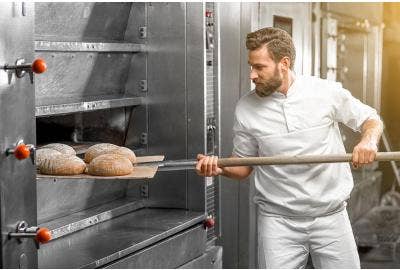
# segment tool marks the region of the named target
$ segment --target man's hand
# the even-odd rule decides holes
[[[376,156],[378,149],[377,145],[383,131],[383,125],[382,121],[375,119],[368,119],[363,123],[362,128],[362,134],[360,144],[356,145],[353,151],[352,159],[353,167],[357,168],[363,165],[368,164],[373,162]]]
[[[372,163],[375,160],[376,154],[378,150],[376,143],[373,141],[361,141],[359,144],[354,147],[352,155],[352,163],[354,168],[358,168],[366,164]]]
[[[203,176],[216,176],[220,175],[223,171],[222,169],[217,166],[218,156],[207,156],[200,154],[198,154],[197,159],[198,161],[196,167],[196,171],[198,175]]]

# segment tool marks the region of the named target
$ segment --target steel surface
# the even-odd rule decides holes
[[[176,268],[185,263],[203,254],[205,249],[205,231],[202,225],[199,225],[182,232],[139,252],[106,266],[105,268],[115,268],[119,269],[124,268],[148,268],[169,269]],[[202,267],[207,266],[203,262]]]
[[[0,69],[0,143],[1,147],[0,162],[1,173],[0,178],[1,185],[0,190],[1,222],[1,268],[37,268],[37,253],[34,241],[30,239],[24,239],[21,244],[15,239],[8,239],[8,232],[15,232],[17,223],[24,220],[31,226],[36,226],[36,191],[35,168],[30,159],[18,160],[12,155],[6,157],[5,152],[7,148],[14,147],[15,143],[21,139],[28,144],[35,144],[34,96],[35,98],[34,86],[31,82],[28,75],[22,78],[17,78],[14,73],[10,82],[6,71]],[[34,59],[33,36],[34,2],[1,2],[0,7],[0,66],[7,64],[13,64],[18,58],[24,58],[26,62],[30,62]],[[42,75],[35,75],[35,79]]]
[[[140,250],[177,233],[196,224],[201,223],[204,218],[203,213],[169,209],[142,209],[96,225],[72,234],[68,237],[58,239],[57,241],[50,242],[39,250],[39,268],[97,268]]]

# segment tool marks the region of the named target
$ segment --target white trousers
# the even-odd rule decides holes
[[[305,268],[310,253],[314,268],[360,268],[360,262],[350,222],[348,216],[347,211],[345,210],[328,216],[313,218],[293,218],[266,216],[258,213],[258,264],[259,268],[284,268],[288,269],[299,268]]]

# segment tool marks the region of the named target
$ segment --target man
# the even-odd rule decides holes
[[[250,77],[256,88],[242,97],[236,106],[235,115],[233,150],[233,157],[289,155],[341,154],[345,152],[337,123],[341,122],[355,130],[362,131],[361,140],[353,150],[352,163],[355,168],[374,161],[383,126],[375,110],[357,100],[338,83],[307,76],[296,76],[293,71],[295,56],[295,49],[291,38],[285,31],[274,28],[264,28],[247,35],[248,62],[251,68]],[[254,176],[256,192],[254,200],[258,207],[258,225],[259,267],[264,268],[304,268],[310,253],[315,268],[359,268],[360,264],[357,249],[346,209],[346,202],[353,187],[353,181],[349,163],[331,163],[327,164],[258,166],[254,167]],[[197,173],[204,176],[214,176],[221,175],[236,179],[244,179],[252,173],[253,168],[246,166],[221,168],[217,167],[218,157],[198,154]]]

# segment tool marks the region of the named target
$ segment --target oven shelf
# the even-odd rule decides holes
[[[202,223],[205,217],[204,212],[197,212],[180,209],[168,209],[144,208],[98,224],[64,237],[55,240],[41,246],[39,250],[39,268],[98,268],[138,251],[194,226]]]
[[[135,106],[143,104],[143,97],[121,97],[114,97],[95,100],[89,100],[85,101],[68,103],[58,104],[44,105],[36,106],[35,111],[35,116],[38,117],[58,115],[76,113],[81,112],[85,112],[115,108]]]
[[[36,40],[35,43],[35,51],[65,52],[107,52],[128,53],[145,52],[145,44],[127,43],[120,43],[90,42],[76,42],[54,41]]]
[[[65,236],[100,223],[122,215],[146,207],[146,200],[138,200],[134,198],[125,197],[125,198],[120,199],[81,211],[73,214],[40,224],[39,227],[46,227],[51,231],[52,237],[52,241],[63,236]]]

